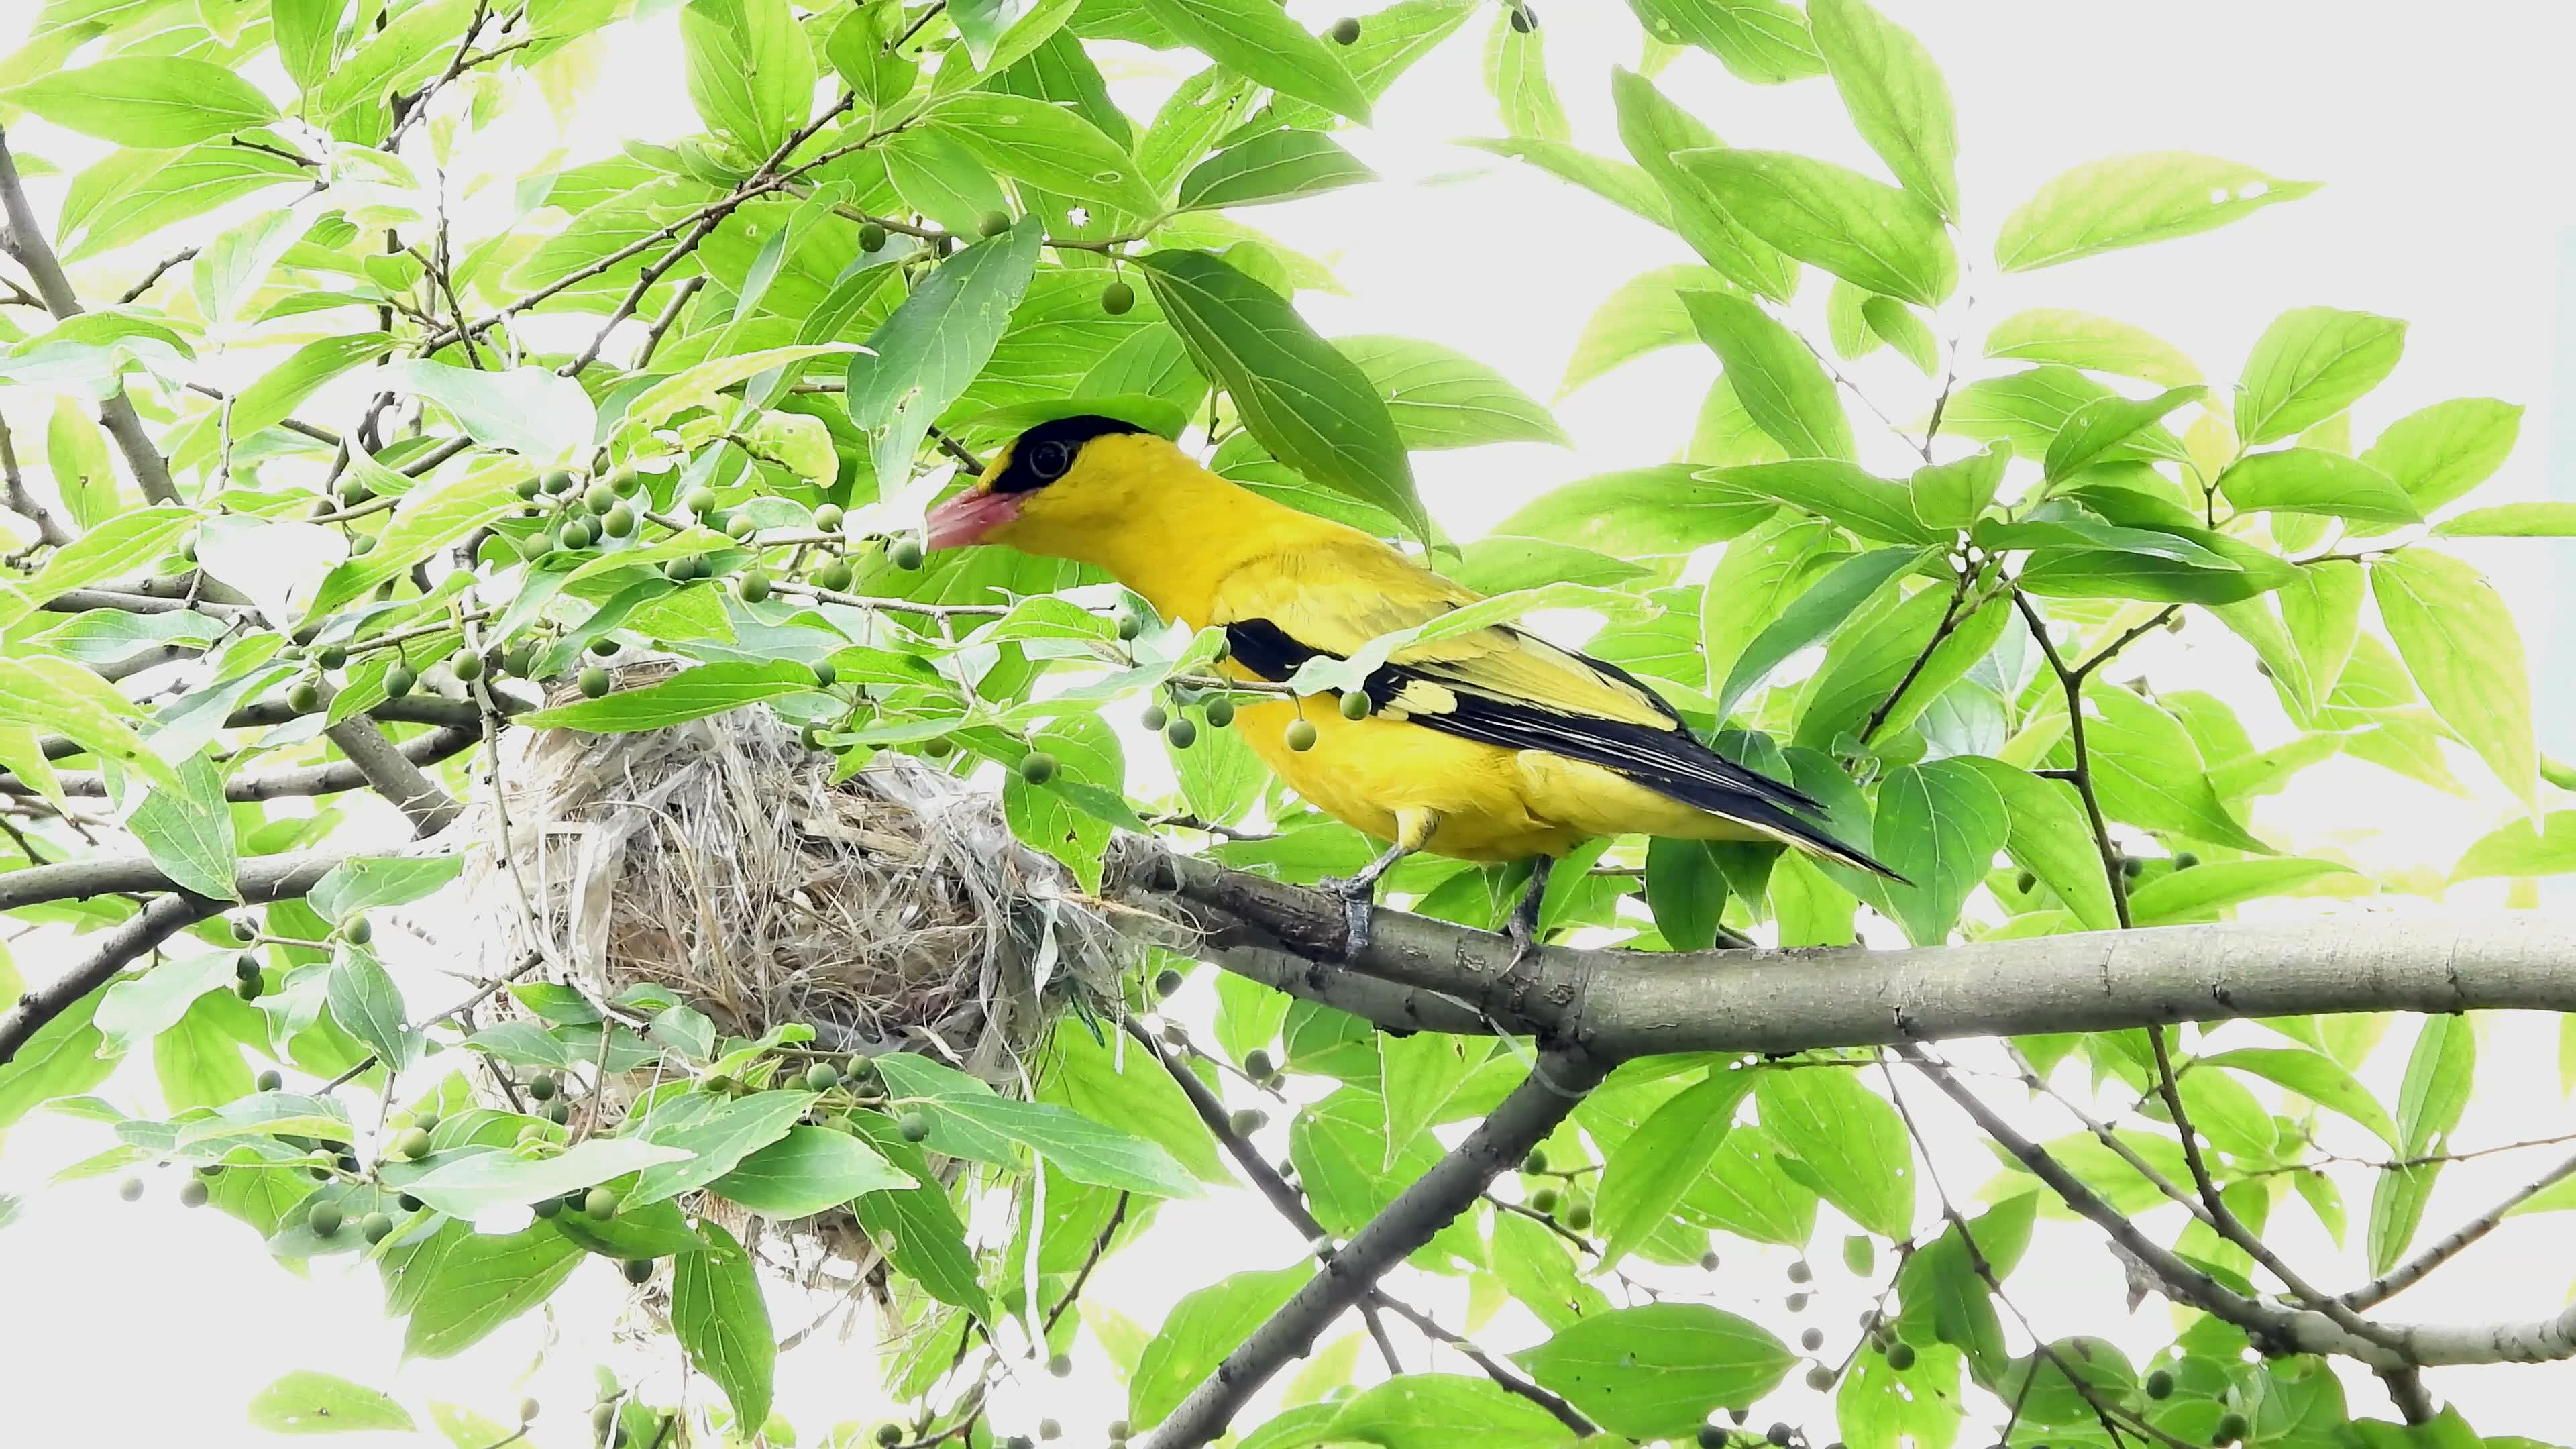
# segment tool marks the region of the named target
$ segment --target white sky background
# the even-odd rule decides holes
[[[1987,324],[2029,305],[2080,307],[2147,326],[2183,347],[2222,386],[2272,315],[2319,303],[2410,318],[2406,362],[2354,418],[2357,444],[2402,413],[2451,395],[2489,394],[2528,404],[2523,444],[2482,503],[2546,494],[2570,107],[2562,72],[2576,20],[2557,4],[2325,5],[2172,0],[2153,8],[1993,0],[1975,6],[1886,0],[1943,64],[1958,103],[1975,315]],[[37,1114],[0,1150],[0,1189],[31,1194],[25,1215],[0,1236],[0,1377],[15,1443],[270,1443],[242,1423],[240,1405],[280,1371],[309,1366],[506,1419],[549,1334],[545,1317],[525,1317],[458,1361],[403,1366],[373,1278],[332,1259],[302,1282],[276,1269],[235,1221],[174,1206],[175,1176],[157,1175],[144,1205],[118,1204],[110,1178],[44,1191],[44,1174],[101,1146],[95,1127]],[[1401,83],[1353,144],[1390,183],[1245,216],[1336,263],[1353,296],[1301,299],[1322,331],[1414,334],[1460,347],[1548,400],[1582,322],[1618,282],[1652,266],[1691,259],[1679,241],[1551,179],[1443,142],[1498,130],[1478,78],[1482,17]],[[2202,149],[2327,187],[2217,233],[2009,278],[1991,276],[1982,244],[2011,207],[2066,167],[2110,153]],[[1669,457],[1685,438],[1714,363],[1694,349],[1637,362],[1558,405],[1578,450],[1517,446],[1418,457],[1426,499],[1467,538],[1545,486]],[[2293,850],[2348,853],[2379,871],[2446,871],[2463,845],[2510,813],[2498,796],[2456,802],[2367,766],[2335,762],[2257,811],[2257,829]],[[1150,1325],[1180,1293],[1234,1270],[1289,1262],[1294,1236],[1251,1196],[1166,1208],[1149,1249],[1105,1267],[1092,1294]],[[2563,1219],[2519,1219],[2388,1311],[2431,1321],[2543,1315],[2565,1302],[2576,1259]],[[1876,171],[1824,80],[1755,89],[1692,52],[1661,83],[1735,144],[1797,149]],[[2010,1289],[2045,1334],[2105,1333],[2137,1352],[2164,1341],[2163,1305],[2121,1318],[2118,1272],[2090,1229],[2047,1229]],[[2555,1077],[2553,1021],[2499,1016],[2486,1024],[2480,1095],[2456,1141],[2475,1147],[2576,1129]],[[622,35],[572,139],[578,161],[627,136],[666,138],[691,130],[669,18]],[[1553,74],[1584,145],[1615,156],[1607,67],[1635,63],[1638,31],[1615,0],[1540,0]],[[587,1443],[588,1380],[625,1293],[611,1265],[595,1262],[556,1301],[557,1344],[529,1388],[549,1403],[536,1443]],[[1870,1292],[1833,1262],[1840,1228],[1826,1209],[1814,1306],[1801,1318],[1780,1307],[1788,1254],[1728,1246],[1720,1300],[1792,1339],[1812,1319],[1837,1360]],[[2561,1436],[2576,1367],[2437,1370],[2430,1381],[2483,1432]],[[875,1416],[863,1350],[813,1344],[782,1361],[781,1406],[814,1438],[835,1420]],[[2564,654],[2547,635],[2563,543],[2504,540],[2478,550],[2523,619],[2546,715]],[[1043,1402],[1082,1444],[1118,1407],[1104,1367],[1086,1345],[1083,1372],[1067,1385],[1038,1376],[999,1398],[1003,1429],[1028,1432]],[[2184,635],[2146,640],[2133,665],[2167,687],[2251,678],[2249,657],[2221,628],[2197,617]],[[2556,1160],[2543,1148],[2450,1168],[2425,1219],[2427,1240]],[[1987,1156],[1927,1088],[1908,1095],[1944,1142],[1948,1186],[1964,1198],[1985,1178]],[[2330,1285],[2365,1276],[2289,1205],[2275,1244]],[[1901,420],[1929,402],[1912,370],[1883,352],[1852,371]],[[1176,76],[1162,57],[1135,50],[1120,91],[1141,118]],[[2262,744],[2288,733],[2267,702],[2230,688]],[[1830,1416],[1794,1387],[1774,1403],[1827,1439]],[[2407,1040],[2401,1033],[2369,1066],[2372,1084],[2393,1090]],[[1403,1292],[1457,1320],[1458,1295],[1417,1278]],[[1486,1335],[1496,1348],[1522,1348],[1538,1334],[1507,1318]],[[127,1071],[109,1089],[148,1109],[149,1074]],[[2074,1124],[2015,1102],[2022,1121],[2050,1136]],[[2500,905],[2492,885],[2455,892],[2453,909]],[[2354,1409],[2386,1411],[2375,1384],[2362,1381]],[[1320,26],[1336,9],[1298,0],[1296,14]],[[50,149],[54,139],[31,123],[15,141]],[[1204,1015],[1210,998],[1193,985],[1183,1015]],[[40,980],[55,963],[32,951],[21,964]],[[2329,1134],[2329,1145],[2368,1156],[2368,1143]],[[2357,1242],[2367,1198],[2350,1202]]]

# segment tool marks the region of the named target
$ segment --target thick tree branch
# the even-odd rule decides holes
[[[368,787],[371,783],[352,761],[336,761],[323,764],[236,776],[225,782],[225,799],[236,804],[297,796],[320,796]],[[406,740],[397,747],[402,757],[415,767],[436,764],[472,748],[481,739],[477,730],[449,726]],[[64,796],[100,799],[107,794],[106,778],[99,772],[58,772],[57,782]],[[0,794],[26,796],[41,793],[13,775],[0,774]]]
[[[0,129],[0,248],[26,268],[49,314],[59,321],[81,314],[84,310],[30,205],[20,174],[8,147],[5,129]],[[146,499],[155,503],[177,503],[180,498],[166,461],[152,441],[128,395],[120,388],[101,407],[101,422],[117,444]]]
[[[100,895],[174,891],[177,885],[148,856],[99,856],[0,874],[0,912],[51,901],[82,899]],[[364,851],[312,850],[244,857],[237,863],[236,882],[242,904],[258,904],[302,895],[330,869]]]
[[[223,911],[230,903],[182,892],[160,897],[98,939],[89,955],[58,979],[42,987],[29,989],[4,1013],[0,1013],[0,1066],[9,1063],[35,1032],[92,991],[104,986],[130,963],[189,926]]]
[[[417,837],[426,838],[442,831],[462,814],[463,805],[429,778],[373,721],[359,714],[324,731],[368,785],[401,810],[412,823]]]
[[[1371,1292],[1377,1280],[1475,1202],[1494,1178],[1526,1156],[1606,1074],[1607,1063],[1580,1048],[1553,1048],[1541,1054],[1531,1074],[1457,1148],[1446,1155],[1346,1244],[1276,1313],[1240,1345],[1144,1442],[1147,1449],[1196,1449],[1218,1437],[1259,1387],[1290,1359],[1306,1351],[1329,1324]]]
[[[432,724],[446,729],[478,729],[479,713],[474,704],[433,695],[416,694],[380,702],[367,712],[370,717],[386,723]],[[248,704],[228,715],[223,726],[228,729],[269,727],[288,722],[302,714],[281,699]],[[39,743],[46,759],[64,759],[85,753],[84,747],[66,737],[46,737]]]
[[[60,547],[72,541],[73,535],[53,513],[37,500],[26,484],[14,446],[14,440],[4,420],[0,420],[0,482],[5,482],[7,506],[36,525],[41,542],[47,546]]]

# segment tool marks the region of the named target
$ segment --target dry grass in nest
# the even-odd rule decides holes
[[[655,730],[602,736],[564,730],[514,732],[501,760],[511,850],[505,859],[487,790],[470,838],[465,889],[481,935],[481,975],[505,973],[536,951],[543,962],[521,979],[574,985],[601,1002],[638,983],[662,987],[706,1013],[722,1035],[754,1039],[787,1022],[813,1026],[817,1047],[839,1052],[919,1051],[976,1074],[1004,1093],[1025,1093],[1030,1059],[1057,1018],[1078,998],[1111,1001],[1127,949],[1062,864],[1014,840],[995,796],[903,753],[881,753],[847,779],[834,781],[835,756],[803,748],[796,730],[762,707]],[[580,1110],[610,1118],[666,1068],[607,1083]],[[676,672],[673,663],[647,663],[619,670],[618,688],[635,689]]]

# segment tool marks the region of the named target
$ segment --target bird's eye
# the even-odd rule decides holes
[[[1051,440],[1040,442],[1031,450],[1028,460],[1029,470],[1043,481],[1052,481],[1063,476],[1072,463],[1072,450],[1061,442]]]

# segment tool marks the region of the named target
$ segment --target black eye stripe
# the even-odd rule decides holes
[[[1096,437],[1118,434],[1141,433],[1147,430],[1125,421],[1097,415],[1082,415],[1048,421],[1026,430],[1013,444],[1008,463],[987,485],[993,492],[1016,493],[1035,491],[1069,474],[1083,445]]]

